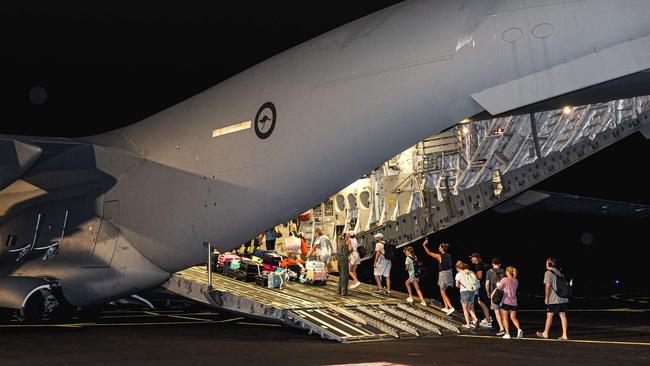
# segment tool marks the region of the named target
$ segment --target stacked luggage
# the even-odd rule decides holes
[[[234,254],[227,253],[216,256],[216,271],[224,275],[241,281],[250,282],[254,282],[261,286],[269,288],[282,288],[285,282],[291,280],[313,285],[325,285],[327,278],[327,270],[325,262],[311,260],[306,262],[304,266],[299,262],[289,258],[285,258],[273,251],[261,250],[256,250],[254,254],[251,258],[243,258]]]
[[[242,261],[240,256],[232,254],[226,253],[224,254],[219,254],[217,258],[217,265],[215,269],[216,272],[221,273],[225,275],[231,270],[231,261]],[[237,266],[240,264],[238,262]]]
[[[240,262],[239,268],[235,272],[235,279],[240,280],[246,282],[255,282],[257,274],[261,274],[261,266],[253,260],[246,258],[242,258]]]
[[[327,276],[326,265],[324,262],[316,261],[307,261],[305,264],[305,274],[301,278],[301,282],[314,285],[325,285],[327,280]]]

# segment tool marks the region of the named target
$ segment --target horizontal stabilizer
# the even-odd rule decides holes
[[[532,191],[529,190],[514,198],[494,208],[498,213],[510,213],[524,208],[557,212],[589,215],[637,218],[646,218],[650,217],[650,205],[639,204],[624,202],[606,200],[572,195],[560,193]]]
[[[15,140],[0,140],[0,190],[5,188],[18,179],[34,165],[41,155],[42,151],[40,147]]]

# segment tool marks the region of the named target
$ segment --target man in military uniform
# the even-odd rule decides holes
[[[348,296],[349,268],[349,257],[352,250],[351,245],[350,237],[350,233],[348,232],[343,234],[338,242],[337,252],[338,260],[338,269],[339,275],[338,290],[338,294],[344,296]]]

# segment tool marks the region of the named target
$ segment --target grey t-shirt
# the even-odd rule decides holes
[[[546,270],[544,277],[544,284],[550,283],[551,288],[550,291],[548,304],[557,304],[568,303],[569,301],[568,299],[559,297],[556,293],[557,287],[557,277],[556,273],[560,273],[555,269],[551,270]]]
[[[499,268],[493,268],[487,271],[486,281],[488,284],[488,288],[489,293],[488,294],[492,293],[496,287],[495,275],[498,273],[501,277],[505,277],[505,272],[503,269]]]

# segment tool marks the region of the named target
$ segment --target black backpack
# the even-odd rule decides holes
[[[415,259],[413,260],[414,268],[414,274],[417,279],[421,278],[423,274],[422,267],[422,263],[419,259]]]
[[[567,299],[572,296],[572,287],[570,281],[558,270],[557,272],[551,271],[556,277],[556,289],[553,289],[558,297]]]
[[[396,253],[396,249],[395,245],[387,243],[385,243],[384,246],[384,258],[391,261],[396,257],[395,251]]]
[[[357,247],[357,251],[360,257],[360,258],[364,258],[367,254],[367,250],[365,246],[361,245]]]
[[[493,285],[496,289],[496,285],[502,279],[507,276],[506,275],[504,270],[498,271],[497,271],[493,268],[489,270],[492,271],[494,274]]]

